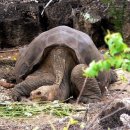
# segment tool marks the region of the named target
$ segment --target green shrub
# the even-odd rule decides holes
[[[87,77],[94,77],[98,76],[98,74],[99,72],[104,70],[108,70],[112,67],[117,68],[121,68],[125,70],[130,71],[130,49],[124,42],[122,37],[120,33],[113,33],[111,34],[108,30],[108,34],[105,37],[105,41],[109,48],[109,52],[108,50],[105,55],[105,59],[103,60],[101,60],[97,62],[93,61],[90,63],[89,68],[85,69],[83,75]]]

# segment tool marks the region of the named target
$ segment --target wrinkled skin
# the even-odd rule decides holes
[[[32,100],[36,99],[45,100],[43,101],[50,100],[50,101],[57,100],[65,100],[72,95],[76,98],[78,97],[83,85],[85,79],[82,75],[83,72],[82,69],[87,67],[92,60],[98,60],[103,59],[102,55],[99,52],[88,35],[65,26],[60,26],[62,27],[57,27],[40,35],[35,39],[31,43],[27,50],[23,53],[19,59],[16,64],[15,70],[17,81],[20,81],[14,88],[12,91],[12,96],[14,100],[20,101],[22,96],[30,97]],[[108,87],[110,83],[115,82],[117,78],[115,72],[111,70],[107,72],[104,71],[100,73],[97,78],[88,78],[86,83],[85,88],[80,98],[80,101],[86,103],[99,101],[101,97],[105,90],[105,87]],[[76,35],[78,38],[75,39]],[[44,41],[48,41],[47,43]],[[20,80],[24,80],[21,82]]]

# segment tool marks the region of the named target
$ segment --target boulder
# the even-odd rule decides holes
[[[34,2],[30,2],[18,1],[7,1],[5,0],[5,3],[0,3],[0,40],[0,48],[11,47],[19,46],[27,44],[37,35],[41,32],[41,28],[39,24],[38,8],[38,4]]]
[[[46,6],[50,0],[5,0],[2,2],[0,2],[0,18],[1,16],[0,23],[0,48],[12,47],[21,46],[27,44],[29,44],[32,39],[42,32],[50,29],[54,27],[62,25],[66,25],[74,28],[84,32],[90,35],[97,47],[104,45],[104,36],[106,35],[107,29],[111,30],[112,31],[118,31],[117,27],[121,28],[115,23],[120,23],[119,25],[122,25],[123,35],[124,33],[124,38],[128,39],[127,42],[129,39],[129,31],[127,31],[127,27],[128,27],[130,23],[129,21],[130,21],[128,16],[130,11],[129,5],[130,1],[126,1],[127,4],[121,3],[124,1],[122,0],[121,1],[121,2],[116,1],[115,3],[106,3],[102,1],[104,0],[52,0],[48,6]],[[118,18],[113,15],[113,10],[117,13],[114,9],[120,9],[118,10],[125,14],[123,14],[119,16],[124,16],[123,19],[124,23]],[[126,12],[124,11],[124,7],[126,7]],[[41,15],[42,11],[44,13]],[[112,6],[115,5],[117,6]],[[117,18],[116,22],[115,21]]]

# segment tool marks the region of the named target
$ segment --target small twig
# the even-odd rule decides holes
[[[102,11],[104,12],[108,10],[110,6],[110,3],[108,3],[108,5],[106,9]]]
[[[72,96],[68,98],[63,101],[63,103],[69,101],[67,100],[73,99],[73,96]]]
[[[89,110],[87,109],[75,109],[76,112],[85,111]]]
[[[79,102],[79,100],[82,94],[86,84],[87,80],[87,78],[85,78],[82,88],[78,97],[76,103],[77,105]]]
[[[52,130],[56,130],[56,129],[52,122],[50,121],[49,120],[50,127],[51,125]]]
[[[44,7],[41,13],[42,16],[45,10],[50,4],[53,0],[50,0]]]
[[[87,130],[91,129],[90,128],[91,126],[92,128],[92,126],[101,114],[102,112],[103,111],[110,105],[111,105],[111,103],[124,91],[130,84],[130,80],[127,85],[126,83],[126,87],[125,85],[121,90],[122,91],[120,91],[107,103],[101,111],[101,112],[99,112],[89,124],[87,127]]]
[[[0,51],[0,53],[4,53],[11,52],[15,52],[19,50],[20,49],[14,49],[12,50],[8,50]]]

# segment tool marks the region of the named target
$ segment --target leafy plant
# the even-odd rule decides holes
[[[112,67],[117,68],[121,68],[125,70],[130,71],[130,49],[124,42],[122,37],[120,33],[113,33],[111,34],[108,30],[108,34],[105,37],[105,41],[109,48],[109,52],[108,50],[105,55],[105,59],[103,60],[101,60],[97,62],[93,61],[90,63],[89,68],[88,68],[84,70],[84,74],[83,75],[87,77],[94,77],[98,76],[98,74],[99,72],[104,70],[108,70]]]
[[[9,118],[17,117],[17,118],[21,117],[25,118],[27,117],[31,117],[39,114],[43,112],[54,115],[58,117],[61,117],[68,116],[75,111],[72,107],[71,105],[55,101],[53,102],[46,102],[29,104],[23,103],[13,102],[15,103],[7,102],[0,102],[0,117]]]
[[[70,118],[70,119],[66,127],[63,128],[63,130],[68,130],[69,129],[70,125],[74,125],[78,124],[78,121],[73,119],[74,118]]]

